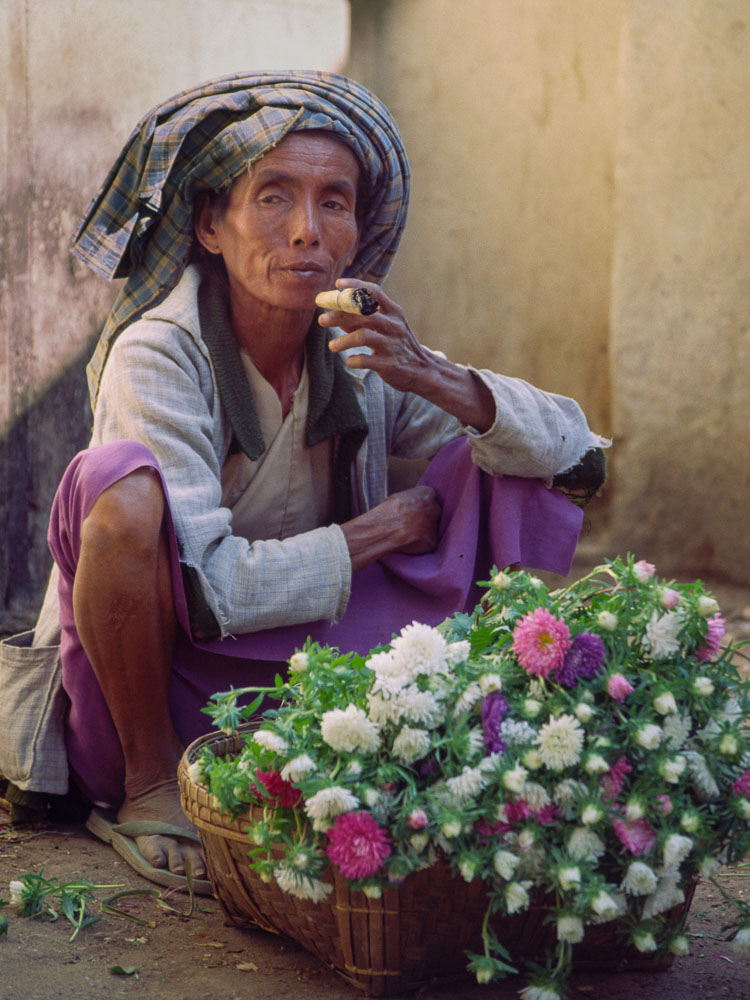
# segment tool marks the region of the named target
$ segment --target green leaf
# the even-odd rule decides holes
[[[7,936],[8,932],[9,923],[7,917],[3,916],[0,919],[0,936]]]
[[[139,968],[134,966],[127,966],[115,965],[108,968],[109,972],[115,975],[121,975],[126,976],[137,975]]]

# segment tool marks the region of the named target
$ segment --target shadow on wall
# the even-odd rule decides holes
[[[87,446],[91,431],[91,415],[85,367],[94,345],[88,343],[72,364],[37,398],[32,406],[12,424],[0,441],[0,519],[6,526],[5,540],[0,553],[0,632],[4,634],[32,627],[41,604],[52,562],[46,539],[49,513],[56,488],[68,463],[77,452]]]

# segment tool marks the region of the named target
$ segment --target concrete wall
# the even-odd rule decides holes
[[[596,555],[631,551],[658,563],[660,572],[711,575],[750,584],[750,533],[744,528],[750,482],[749,324],[750,310],[750,114],[750,8],[746,0],[522,0],[382,0],[353,0],[351,74],[374,86],[396,112],[414,168],[414,205],[408,237],[388,288],[405,306],[420,336],[460,360],[484,363],[579,399],[595,429],[615,436],[605,497],[590,507],[591,533],[583,542]]]
[[[349,38],[348,0],[132,0],[125,4],[95,0],[0,0],[0,47],[5,54],[0,79],[0,469],[0,521],[5,527],[0,554],[0,613],[7,628],[34,614],[50,564],[45,538],[50,502],[65,465],[88,440],[90,417],[83,369],[116,290],[69,257],[68,246],[73,230],[138,119],[154,104],[204,79],[246,69],[303,68],[340,70],[346,58]]]

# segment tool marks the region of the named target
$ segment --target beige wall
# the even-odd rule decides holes
[[[591,532],[582,543],[595,555],[632,551],[657,563],[661,572],[710,574],[750,584],[750,533],[745,526],[750,482],[750,165],[750,7],[746,0],[498,0],[353,0],[351,73],[377,89],[397,114],[414,168],[414,206],[408,236],[388,288],[403,302],[421,337],[457,358],[485,363],[580,400],[595,430],[614,435],[606,497],[590,507]]]
[[[607,344],[613,226],[613,177],[618,105],[618,52],[623,12],[622,0],[461,0],[413,0],[376,3],[354,0],[350,72],[373,86],[395,112],[413,168],[413,197],[409,228],[388,288],[400,299],[421,338],[457,359],[491,367],[581,399],[595,428],[606,433],[610,425]]]

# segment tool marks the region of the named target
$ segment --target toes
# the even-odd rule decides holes
[[[139,850],[142,855],[147,862],[157,868],[167,868],[170,863],[170,853],[167,841],[160,837],[156,836],[146,836],[137,838],[136,842]]]

